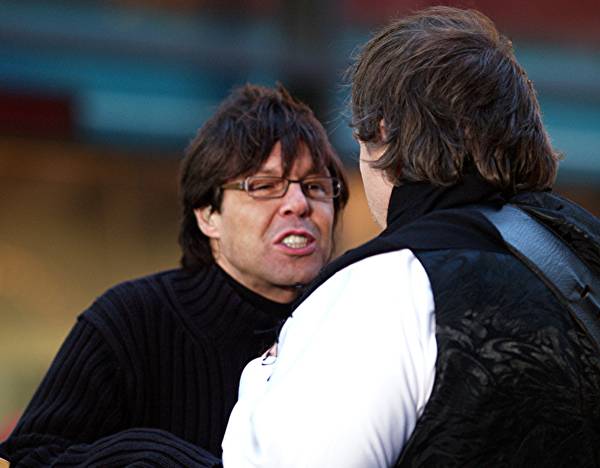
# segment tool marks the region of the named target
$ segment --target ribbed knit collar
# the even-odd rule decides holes
[[[291,309],[291,303],[279,303],[271,300],[260,295],[241,284],[224,271],[222,268],[215,264],[215,268],[220,269],[221,274],[225,279],[240,296],[255,306],[256,308],[265,312],[277,319],[285,319],[289,316]]]
[[[446,187],[435,186],[426,182],[412,183],[406,183],[393,188],[388,207],[386,231],[391,231],[408,224],[434,211],[459,207],[471,204],[505,204],[505,199],[499,191],[479,176],[474,174],[468,174],[457,184]]]
[[[190,271],[182,269],[174,270],[165,278],[174,304],[181,314],[182,319],[188,322],[189,326],[200,332],[205,333],[209,330],[212,336],[229,336],[234,328],[248,328],[258,333],[271,330],[290,315],[292,309],[291,304],[282,304],[271,301],[253,292],[236,282],[214,263],[194,271]]]

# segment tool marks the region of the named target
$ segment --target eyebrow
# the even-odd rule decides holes
[[[281,170],[279,169],[265,169],[261,168],[253,175],[263,175],[280,177]]]
[[[332,177],[325,172],[320,172],[310,171],[299,178],[298,180],[303,180],[311,178],[326,177]],[[277,173],[270,171],[261,171],[253,175],[255,176],[262,177],[287,178],[279,173]]]
[[[300,178],[303,179],[309,177],[331,177],[327,168],[325,166],[320,170],[314,166]],[[265,169],[259,169],[253,176],[262,176],[283,177],[280,168],[276,169],[270,168]]]

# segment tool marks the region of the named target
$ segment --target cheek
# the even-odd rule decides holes
[[[259,202],[253,200],[251,204],[239,205],[234,221],[234,230],[237,234],[252,231],[255,235],[259,235],[268,231],[277,212],[277,207],[268,200],[263,200]]]
[[[370,190],[373,177],[374,173],[374,170],[367,161],[361,160],[359,163],[359,169],[361,176],[362,181],[365,188],[365,191]]]
[[[361,161],[359,166],[361,178],[365,194],[369,197],[370,181],[370,169],[367,163],[362,161]]]
[[[364,181],[365,173],[365,172],[368,167],[368,166],[364,159],[362,157],[362,153],[361,156],[359,158],[359,171],[361,175],[361,177]]]
[[[332,203],[328,204],[324,204],[314,209],[313,216],[315,223],[319,228],[323,243],[324,242],[331,242],[333,228],[334,216],[335,211]]]

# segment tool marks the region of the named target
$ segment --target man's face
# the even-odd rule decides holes
[[[334,216],[333,200],[316,200],[305,197],[298,183],[290,183],[286,194],[281,198],[255,200],[244,191],[224,190],[220,212],[212,211],[206,208],[196,210],[196,216],[201,230],[209,237],[216,263],[232,277],[250,289],[270,299],[280,302],[288,302],[294,299],[298,293],[296,285],[309,283],[329,259],[331,254]],[[313,166],[310,154],[306,146],[302,143],[288,178],[296,180],[312,175],[330,176],[328,173],[317,173]],[[269,157],[256,175],[282,176],[281,149],[279,141],[273,148]]]
[[[376,223],[383,229],[386,227],[389,202],[393,186],[389,181],[382,170],[373,168],[370,163],[379,159],[385,151],[385,146],[375,147],[366,144],[359,140],[360,150],[359,163],[359,167],[369,208]]]

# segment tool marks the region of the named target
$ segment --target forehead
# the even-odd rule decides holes
[[[277,142],[273,147],[268,157],[258,170],[256,174],[268,174],[283,175],[294,174],[298,175],[322,173],[328,173],[324,164],[312,155],[305,143],[299,143],[297,149],[294,154],[285,156],[283,154],[280,142]]]

